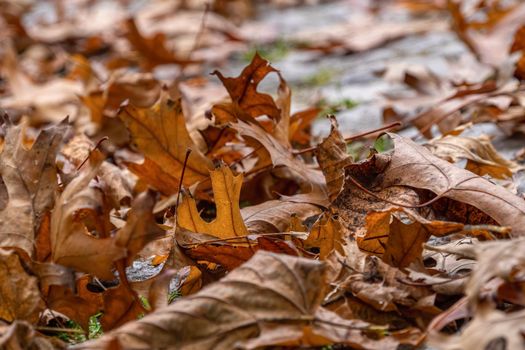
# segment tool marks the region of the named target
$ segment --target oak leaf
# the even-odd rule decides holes
[[[135,164],[130,169],[134,171],[153,187],[170,191],[164,194],[174,194],[179,188],[168,188],[160,181],[166,176],[172,177],[175,183],[179,182],[182,171],[187,149],[192,150],[187,163],[183,183],[187,187],[206,179],[212,167],[211,160],[205,157],[196,146],[188,133],[184,116],[182,110],[181,101],[172,101],[163,96],[157,104],[150,108],[141,108],[131,105],[124,106],[119,115],[129,130],[135,143],[149,161],[142,164]],[[147,164],[153,162],[157,167],[163,170],[162,177],[153,176],[152,172],[148,170]]]
[[[277,70],[270,65],[268,61],[262,58],[256,53],[251,62],[242,72],[237,78],[229,78],[225,77],[218,71],[213,72],[222,82],[231,97],[232,103],[218,104],[213,107],[212,112],[220,123],[233,122],[240,120],[255,122],[255,118],[259,116],[264,115],[277,122],[281,119],[281,112],[271,95],[260,93],[256,90],[258,85],[269,73],[275,72],[279,74]]]
[[[223,165],[219,168],[210,172],[212,185],[216,206],[216,217],[212,222],[207,222],[201,218],[194,199],[188,197],[184,197],[177,211],[177,225],[193,232],[204,233],[212,235],[219,238],[228,238],[238,236],[245,236],[249,233],[242,218],[239,203],[240,194],[243,176],[242,174],[234,176],[229,167]]]
[[[391,155],[389,164],[383,173],[382,186],[384,188],[394,185],[400,185],[429,190],[437,195],[468,204],[484,212],[503,226],[511,226],[513,235],[518,236],[525,234],[525,201],[503,188],[492,183],[487,180],[468,171],[457,167],[433,155],[426,149],[410,140],[394,134],[388,133],[394,142],[394,149]]]

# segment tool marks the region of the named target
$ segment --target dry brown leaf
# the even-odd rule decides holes
[[[58,123],[69,115],[73,120],[77,113],[77,96],[83,93],[83,85],[78,81],[60,78],[54,78],[42,84],[38,84],[34,82],[18,67],[17,59],[15,54],[10,47],[6,52],[2,67],[2,71],[6,76],[9,83],[11,95],[0,98],[0,103],[3,108],[8,108],[20,111],[27,111],[31,117],[31,123],[46,122],[51,122]]]
[[[29,275],[24,268],[23,264],[16,252],[0,249],[0,276],[2,276],[0,283],[0,318],[9,322],[17,320],[25,320],[30,322],[34,322],[38,321],[39,312],[43,311],[45,305],[39,290],[38,279],[37,277]]]
[[[8,350],[22,349],[41,350],[57,350],[66,349],[66,344],[55,338],[49,338],[45,337],[39,333],[28,323],[24,321],[16,321],[10,324],[5,323],[4,321],[0,321],[0,348]]]
[[[384,312],[401,311],[400,306],[416,308],[419,300],[423,299],[433,294],[428,287],[413,286],[399,282],[407,277],[401,270],[392,267],[373,256],[368,255],[359,250],[355,242],[349,242],[344,247],[345,255],[334,254],[330,255],[328,262],[335,267],[330,279],[331,290],[325,298],[324,306],[332,303],[349,293],[375,309]]]
[[[373,212],[366,215],[366,232],[363,236],[357,235],[357,242],[360,249],[370,254],[378,255],[384,261],[392,266],[403,268],[408,266],[414,261],[420,259],[423,249],[423,244],[427,242],[431,235],[442,236],[454,232],[462,231],[464,224],[441,221],[433,221],[427,220],[420,216],[398,209],[391,209],[387,211]]]
[[[204,233],[212,235],[219,238],[228,238],[238,236],[245,236],[249,233],[244,223],[239,206],[239,200],[243,177],[242,174],[234,176],[230,168],[224,165],[219,168],[210,172],[211,180],[216,206],[216,217],[212,222],[207,222],[201,218],[194,199],[187,196],[183,198],[177,212],[177,225],[193,232]]]
[[[259,150],[265,153],[256,166],[256,168],[263,168],[273,165],[274,167],[281,166],[285,166],[290,173],[290,177],[299,183],[304,190],[305,194],[312,193],[320,194],[311,198],[315,200],[309,203],[324,206],[328,206],[328,198],[326,192],[326,186],[324,177],[321,171],[315,169],[294,156],[291,149],[282,144],[275,138],[261,127],[255,124],[250,124],[240,120],[231,126],[244,137],[248,139],[256,145],[262,145],[263,149]]]
[[[123,108],[119,115],[128,128],[136,145],[144,153],[145,157],[154,163],[163,170],[163,175],[170,176],[178,183],[181,176],[187,149],[192,150],[187,163],[183,183],[187,187],[206,179],[212,167],[211,161],[203,155],[195,145],[187,130],[180,100],[172,101],[163,96],[157,104],[149,109],[145,108],[140,108],[130,105]],[[161,179],[157,177],[142,177],[148,184],[159,189],[167,189],[164,183],[157,183]],[[147,164],[136,165],[129,169],[147,168]],[[152,173],[146,169],[136,175],[147,175]],[[177,193],[178,188],[174,187],[167,194]]]
[[[289,242],[279,239],[268,237],[259,237],[254,241],[243,245],[223,243],[202,243],[190,248],[186,249],[187,255],[197,261],[206,261],[218,264],[230,271],[238,267],[247,261],[259,250],[263,250],[281,254],[285,254],[293,256],[301,256],[300,251]]]
[[[341,342],[357,348],[366,349],[376,349],[389,343],[395,348],[396,341],[388,339],[374,341],[366,337],[361,329],[366,329],[369,325],[358,320],[346,321],[319,306],[323,295],[321,286],[324,282],[324,265],[315,261],[259,251],[250,261],[232,272],[220,281],[194,295],[180,300],[165,308],[120,328],[113,333],[109,333],[97,340],[80,344],[77,349],[109,349],[110,344],[137,349],[161,348],[172,349],[229,349],[240,346],[250,349],[273,345],[302,346],[320,346],[336,342]]]
[[[499,349],[523,349],[523,337],[525,321],[525,312],[524,310],[507,313],[493,308],[487,303],[478,309],[473,319],[457,334],[449,335],[433,332],[429,333],[429,345],[444,350],[452,350]]]
[[[163,237],[166,233],[155,223],[155,218],[152,211],[156,201],[156,197],[153,192],[149,191],[140,194],[136,196],[132,204],[131,209],[126,220],[126,224],[118,231],[115,237],[116,245],[127,249],[127,255],[125,265],[129,266],[138,254],[146,244],[152,241]]]
[[[112,206],[118,208],[119,208],[121,204],[129,204],[132,197],[131,185],[128,179],[121,169],[105,160],[100,167],[99,176],[102,183],[103,190],[112,201]],[[61,149],[61,153],[73,164],[75,168],[79,166],[88,158],[95,147],[95,145],[88,137],[83,134],[77,134]]]
[[[166,36],[162,33],[158,33],[151,38],[147,38],[142,35],[138,29],[133,18],[129,18],[126,22],[127,32],[127,38],[135,50],[137,50],[144,59],[143,65],[148,69],[154,68],[155,66],[163,64],[178,64],[184,66],[193,63],[198,63],[198,61],[180,57],[166,48]]]
[[[66,121],[41,132],[29,150],[24,147],[23,140],[24,125],[13,126],[7,119],[2,126],[6,134],[3,149],[0,155],[0,206],[0,247],[18,249],[24,252],[29,257],[33,257],[34,252],[35,238],[41,223],[48,211],[52,209],[58,187],[55,160],[60,143],[67,128]]]
[[[330,134],[317,146],[317,152],[316,154],[319,165],[326,179],[326,184],[330,201],[333,202],[341,192],[343,188],[345,180],[345,166],[351,162],[351,158],[346,151],[346,143],[338,129],[338,124],[335,116],[329,116],[331,124]]]
[[[88,184],[96,176],[103,159],[99,159],[86,165],[82,172],[68,184],[58,199],[51,218],[51,231],[52,261],[62,265],[72,267],[78,270],[93,274],[101,278],[111,280],[115,277],[112,272],[113,261],[126,257],[126,248],[116,246],[114,238],[96,238],[88,232],[82,218],[82,212],[97,212],[101,209],[97,199],[93,197],[93,191],[89,191]]]
[[[284,232],[290,225],[292,215],[296,215],[299,219],[304,220],[312,216],[320,214],[321,210],[317,206],[307,203],[300,203],[277,200],[270,200],[257,205],[246,207],[240,210],[247,228],[250,233],[269,233]]]
[[[127,322],[136,320],[138,316],[146,311],[142,305],[137,295],[131,291],[121,283],[120,283],[118,287],[105,290],[103,296],[103,305],[102,310],[103,314],[100,320],[103,330],[107,331],[120,326]]]
[[[308,236],[302,243],[306,249],[316,248],[319,252],[319,259],[325,260],[333,250],[343,253],[343,247],[344,241],[343,234],[343,229],[339,220],[338,216],[328,212],[324,212],[309,229],[305,228],[297,216],[295,216],[290,228],[291,231],[303,231],[308,232]]]
[[[496,185],[466,170],[457,167],[433,155],[426,149],[410,140],[394,134],[389,134],[394,142],[394,149],[388,166],[384,171],[383,188],[394,185],[402,185],[429,190],[438,195],[468,204],[482,211],[497,221],[500,225],[512,227],[512,236],[519,236],[525,234],[525,201],[521,198],[516,196],[502,187]]]
[[[468,159],[466,169],[471,171],[478,175],[482,176],[487,174],[495,178],[502,179],[512,177],[513,173],[523,169],[524,167],[512,161],[506,159],[498,153],[492,144],[488,136],[484,135],[477,137],[447,136],[436,139],[430,140],[426,146],[432,153],[438,157],[454,163],[461,159]]]
[[[222,82],[231,97],[231,103],[218,104],[213,107],[212,112],[219,123],[234,122],[239,120],[255,122],[255,118],[259,116],[265,115],[278,123],[281,117],[281,112],[276,103],[270,95],[257,92],[257,85],[270,73],[277,72],[282,82],[279,72],[271,66],[268,61],[256,54],[251,62],[241,73],[237,78],[226,78],[220,72],[216,71],[213,74],[217,75]]]
[[[525,7],[522,3],[514,6],[500,6],[495,3],[482,9],[486,11],[484,15],[485,20],[481,22],[469,21],[462,12],[461,1],[448,1],[448,8],[454,21],[454,29],[470,50],[474,52],[480,61],[493,65],[494,67],[498,67],[508,60],[508,53],[511,47],[515,31],[523,24],[523,19],[525,15]]]

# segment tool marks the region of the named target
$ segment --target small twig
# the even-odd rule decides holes
[[[81,334],[85,334],[85,331],[81,330],[81,329],[61,328],[52,327],[40,326],[35,326],[37,327],[33,327],[38,331],[49,332],[74,333]]]
[[[175,215],[176,215],[179,205],[182,188],[183,182],[183,180],[189,157],[192,151],[189,147],[186,151],[186,153],[184,161],[180,179],[178,189],[178,193],[176,202],[175,207]]]
[[[396,122],[389,124],[376,129],[375,129],[352,135],[344,139],[345,142],[350,142],[356,139],[358,139],[365,136],[396,127],[402,126],[402,122]],[[319,147],[317,146],[314,146],[300,150],[293,151],[293,154],[296,155],[303,154],[309,152],[314,151]]]
[[[77,171],[81,169],[84,164],[88,161],[92,153],[99,148],[102,143],[103,142],[109,140],[109,138],[110,137],[106,136],[102,138],[101,138],[94,147],[89,153],[89,154],[84,160],[77,168]]]
[[[239,241],[243,241],[251,236],[257,237],[268,237],[285,235],[290,236],[301,236],[305,233],[299,232],[279,232],[277,233],[266,233],[254,234],[244,235],[226,238],[216,239],[212,240],[208,240],[200,242],[187,244],[184,246],[191,247],[195,247],[200,245],[207,244],[227,242],[239,240]]]

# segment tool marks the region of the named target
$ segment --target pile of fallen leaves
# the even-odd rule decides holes
[[[7,349],[47,349],[71,346],[77,349],[211,349],[337,346],[361,349],[391,349],[416,347],[426,342],[440,349],[523,349],[525,290],[525,202],[513,178],[524,166],[499,154],[486,136],[464,136],[472,123],[492,121],[510,134],[525,132],[524,38],[525,4],[467,8],[451,1],[411,1],[409,7],[449,12],[455,30],[493,74],[481,83],[435,80],[428,74],[405,74],[405,83],[415,91],[412,97],[393,99],[384,116],[395,123],[367,133],[342,137],[336,118],[328,115],[331,132],[318,143],[312,135],[312,123],[321,112],[315,107],[292,113],[291,90],[282,74],[257,54],[237,77],[227,77],[217,70],[211,78],[204,76],[209,66],[224,60],[248,41],[224,15],[228,6],[253,5],[247,2],[218,1],[210,8],[184,2],[152,2],[139,12],[127,17],[109,5],[89,2],[77,4],[80,15],[69,16],[66,3],[56,2],[58,18],[52,24],[22,18],[34,3],[2,1],[2,24],[0,105],[5,111],[0,130],[0,347]],[[402,124],[418,128],[417,142],[394,133],[379,134]],[[262,92],[261,82],[273,74],[275,91]],[[363,141],[361,150],[350,157],[346,148],[356,139]],[[92,335],[93,323],[104,331],[96,340]],[[485,21],[468,13],[484,10]],[[405,113],[408,106],[423,113]]]

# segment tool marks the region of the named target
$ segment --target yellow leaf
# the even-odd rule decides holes
[[[248,231],[242,218],[239,205],[239,200],[243,177],[242,174],[234,176],[231,170],[226,166],[222,166],[210,173],[216,206],[217,218],[211,222],[207,222],[201,218],[194,199],[185,196],[178,209],[177,216],[177,225],[183,228],[194,232],[205,233],[221,238],[227,238],[248,235]]]

